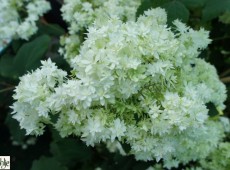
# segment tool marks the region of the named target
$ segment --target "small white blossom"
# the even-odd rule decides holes
[[[115,139],[116,138],[118,138],[120,140],[122,136],[125,136],[126,128],[126,127],[124,123],[124,122],[119,119],[115,119],[112,126],[110,127],[111,135],[111,139],[112,143]]]

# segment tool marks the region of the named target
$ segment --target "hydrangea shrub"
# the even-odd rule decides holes
[[[70,35],[63,51],[72,68],[72,74],[68,76],[66,72],[58,68],[51,60],[43,61],[41,67],[33,72],[24,75],[15,90],[13,109],[13,117],[19,121],[21,128],[25,129],[27,134],[42,135],[46,125],[52,125],[59,133],[63,137],[74,135],[81,138],[87,145],[94,146],[99,143],[106,143],[111,151],[114,144],[122,150],[120,143],[129,144],[131,149],[128,154],[133,154],[137,160],[146,161],[150,160],[163,161],[163,165],[168,168],[177,167],[179,163],[185,164],[190,161],[203,160],[211,153],[213,153],[225,136],[226,129],[229,125],[228,119],[223,117],[214,119],[208,115],[207,103],[212,103],[219,111],[225,108],[224,102],[226,98],[226,88],[220,81],[214,67],[202,59],[198,58],[200,53],[211,41],[208,34],[204,29],[194,30],[178,20],[174,20],[173,27],[168,27],[166,12],[160,8],[148,10],[135,21],[133,16],[129,19],[130,15],[124,17],[124,11],[128,9],[122,7],[121,12],[113,13],[107,18],[103,18],[110,8],[101,8],[107,4],[102,1],[94,1],[94,3],[76,1],[76,3],[66,0],[62,10],[66,12],[69,7],[69,13],[63,13],[64,19],[70,23]],[[78,31],[83,28],[87,28],[87,35],[79,50],[74,48],[81,42],[75,40]],[[110,1],[115,3],[117,7],[125,1]],[[106,11],[98,14],[101,9]]]

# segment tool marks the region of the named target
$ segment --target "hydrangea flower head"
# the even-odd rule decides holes
[[[63,80],[66,74],[57,68],[47,74],[34,84],[35,88],[30,94],[24,90],[27,84],[23,79],[17,88],[14,98],[17,100],[13,106],[14,116],[20,123],[22,128],[26,129],[28,134],[34,131],[30,129],[37,129],[42,130],[45,124],[53,124],[62,137],[73,135],[79,136],[87,145],[93,146],[99,142],[110,143],[126,143],[132,148],[129,154],[134,154],[137,160],[163,160],[166,168],[177,167],[179,163],[187,163],[192,160],[202,159],[215,149],[224,136],[226,127],[220,119],[214,120],[209,118],[208,111],[206,104],[210,102],[220,109],[225,107],[223,103],[226,98],[226,88],[219,80],[215,68],[203,60],[198,58],[200,51],[206,47],[210,41],[208,37],[208,32],[202,29],[196,31],[186,26],[178,20],[174,22],[176,30],[169,28],[166,23],[167,19],[165,11],[159,7],[146,12],[135,21],[130,20],[124,23],[119,17],[112,17],[105,22],[96,20],[94,24],[88,28],[87,38],[82,45],[78,54],[70,60],[73,74],[71,79]],[[28,75],[29,79],[46,71],[46,63],[42,68]],[[31,119],[36,123],[34,127],[24,126],[24,119]],[[48,118],[53,114],[58,117],[57,121],[53,121]],[[28,101],[27,95],[35,97]],[[34,120],[26,115],[35,115]],[[24,112],[28,108],[32,112]],[[91,6],[86,4],[87,9]],[[49,80],[54,80],[51,84]],[[40,94],[40,89],[44,91]]]

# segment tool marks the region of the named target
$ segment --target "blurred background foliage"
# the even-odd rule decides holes
[[[56,169],[54,170],[93,169],[100,167],[103,169],[115,169],[124,170],[128,169],[139,170],[145,169],[155,164],[155,161],[147,162],[135,161],[134,156],[122,156],[118,153],[110,153],[104,145],[100,145],[96,148],[88,147],[75,137],[61,139],[54,129],[48,128],[43,136],[38,137],[30,136],[25,136],[25,131],[20,129],[17,121],[11,118],[11,110],[13,89],[19,83],[19,77],[26,73],[35,69],[40,66],[40,60],[50,57],[59,67],[68,71],[70,68],[63,58],[58,52],[59,44],[59,37],[67,32],[67,26],[61,18],[60,9],[62,1],[54,0],[50,0],[53,9],[38,21],[39,31],[29,41],[17,40],[11,41],[6,48],[1,51],[0,56],[0,155],[11,155],[11,168],[14,170],[25,170],[29,169],[34,170]],[[178,18],[193,28],[198,30],[201,26],[210,31],[210,36],[213,41],[206,50],[201,53],[200,57],[211,63],[216,67],[221,80],[226,84],[228,91],[228,98],[226,102],[227,109],[223,113],[230,118],[230,23],[230,0],[143,0],[141,5],[138,10],[137,16],[141,15],[145,10],[156,7],[160,7],[165,8],[168,14],[168,24],[171,25],[173,20]],[[215,112],[215,108],[211,108],[211,112]],[[126,145],[123,149],[129,149]],[[177,169],[183,169],[182,165]],[[191,165],[196,163],[191,161]]]

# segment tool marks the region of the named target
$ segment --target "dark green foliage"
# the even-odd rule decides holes
[[[200,8],[201,6],[201,8],[205,5],[208,0],[178,0],[185,5],[187,7],[191,9],[192,8]]]
[[[203,16],[202,16],[204,21],[208,21],[218,17],[220,15],[224,13],[225,12],[230,10],[230,0],[210,0],[205,3],[205,6],[203,10]]]
[[[48,34],[54,36],[60,36],[64,34],[65,34],[65,30],[60,26],[56,24],[48,24],[40,23],[38,27],[39,27],[38,34],[45,34],[43,33]]]
[[[187,8],[182,3],[178,1],[171,1],[173,2],[166,3],[162,5],[163,9],[164,7],[166,11],[168,16],[168,23],[171,24],[174,20],[178,19],[181,20],[181,21],[186,23],[188,21],[189,17],[189,12]]]
[[[11,56],[6,54],[4,55],[0,58],[0,75],[4,77],[8,77],[12,78],[17,76],[14,74],[16,74],[13,68],[12,62],[13,64],[14,58]]]
[[[48,170],[48,169],[53,170],[67,170],[67,168],[60,165],[60,163],[58,161],[51,157],[42,157],[38,160],[36,160],[33,162],[31,170],[41,170],[45,169],[43,170],[47,169]]]
[[[32,41],[25,44],[21,46],[16,55],[13,62],[13,68],[16,73],[14,73],[18,76],[20,76],[24,74],[28,71],[30,71],[36,68],[40,65],[40,61],[44,56],[44,55],[47,51],[49,49],[49,45],[51,41],[51,38],[47,35],[41,35]]]
[[[24,135],[26,134],[25,130],[21,129],[20,128],[18,122],[14,119],[13,119],[11,114],[8,114],[6,120],[5,119],[5,123],[8,127],[12,138],[12,140],[16,141],[21,144],[23,143],[26,136]]]
[[[38,37],[37,37],[33,40],[24,44],[19,48],[20,44],[18,42],[16,43],[12,43],[13,47],[14,50],[18,49],[18,50],[15,56],[13,58],[12,54],[6,54],[1,57],[0,64],[0,72],[1,76],[5,77],[9,77],[15,79],[29,71],[33,70],[39,66],[40,65],[40,61],[43,57],[44,59],[44,54],[48,51],[50,42],[51,42],[51,38],[47,35],[42,35]]]
[[[52,142],[50,148],[51,152],[54,156],[55,159],[62,164],[68,166],[73,167],[78,161],[83,162],[84,162],[91,159],[92,155],[92,153],[89,146],[88,148],[86,145],[79,141],[75,139],[63,139],[61,140]],[[67,155],[65,156],[62,155]]]
[[[178,19],[184,22],[187,22],[189,18],[189,12],[187,8],[186,8],[184,4],[179,1],[173,0],[175,1],[169,0],[143,0],[143,2],[141,6],[139,8],[137,14],[138,16],[144,13],[145,10],[157,7],[161,7],[165,9],[168,15],[168,23],[170,24],[176,19]]]
[[[208,110],[209,110],[208,114],[211,118],[212,117],[219,115],[219,113],[214,104],[210,102],[206,104]]]

